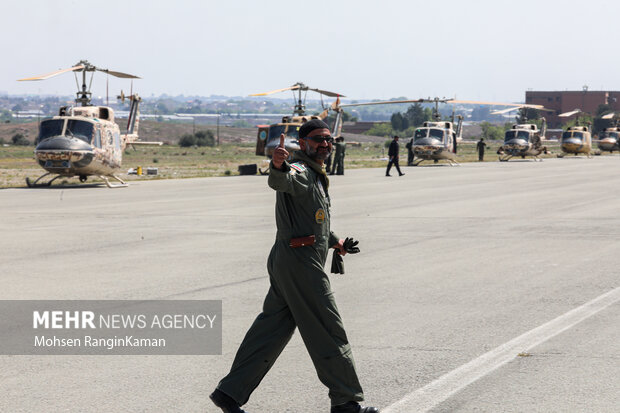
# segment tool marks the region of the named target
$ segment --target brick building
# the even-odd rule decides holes
[[[585,88],[581,91],[526,91],[526,98],[525,103],[542,105],[555,111],[554,113],[547,112],[543,113],[550,127],[560,127],[565,120],[558,118],[559,113],[580,109],[584,112],[595,116],[599,105],[606,104],[610,106],[613,111],[620,111],[620,91],[590,91]]]

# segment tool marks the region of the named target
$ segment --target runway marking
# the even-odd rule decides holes
[[[410,393],[400,400],[380,411],[384,413],[403,413],[426,412],[460,391],[472,383],[497,369],[517,357],[519,353],[523,353],[565,331],[620,300],[620,286],[526,333],[507,342],[435,380],[427,385]]]

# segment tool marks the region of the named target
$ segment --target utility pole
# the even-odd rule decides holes
[[[220,122],[220,118],[221,114],[218,114],[217,121],[217,130],[216,134],[217,138],[217,146],[221,145],[220,144],[219,126]]]

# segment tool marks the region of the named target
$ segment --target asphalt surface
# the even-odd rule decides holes
[[[381,169],[352,170],[331,179],[332,229],[342,237],[351,235],[360,240],[361,254],[345,257],[346,275],[332,277],[332,286],[346,326],[368,403],[395,411],[416,412],[423,408],[391,406],[420,390],[443,377],[507,343],[619,287],[620,247],[620,160],[618,156],[545,160],[404,168],[406,176],[387,178]],[[243,335],[260,310],[268,285],[265,263],[275,235],[274,194],[262,176],[138,182],[125,189],[91,188],[16,189],[0,190],[0,299],[223,299],[223,355],[211,356],[0,356],[0,412],[217,412],[207,397],[228,370]],[[509,356],[509,361],[481,374],[472,383],[452,383],[443,396],[432,396],[424,409],[438,412],[618,412],[620,404],[620,300],[615,301],[537,344]],[[298,332],[244,408],[250,413],[328,412],[327,392],[316,376]]]

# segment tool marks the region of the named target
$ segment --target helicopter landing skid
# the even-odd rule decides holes
[[[47,172],[49,173],[44,174],[38,178],[33,182],[30,181],[30,178],[26,177],[26,183],[29,188],[51,186],[52,182],[62,176],[58,175],[47,182],[45,183],[39,184],[38,182],[43,178],[51,174],[51,173]]]
[[[413,166],[417,166],[426,160],[424,159],[420,159],[417,161],[413,162],[412,166],[413,164]]]
[[[111,184],[107,176],[100,175],[100,179],[101,177],[105,182],[106,186],[109,188],[117,188],[128,187],[128,184],[117,176],[113,175],[109,176],[120,182],[122,184]]]
[[[449,159],[446,160],[449,162],[450,166],[459,166],[461,165],[457,162],[453,160]]]
[[[512,155],[503,155],[505,156],[499,155],[499,161],[504,162],[506,162],[514,156]]]

